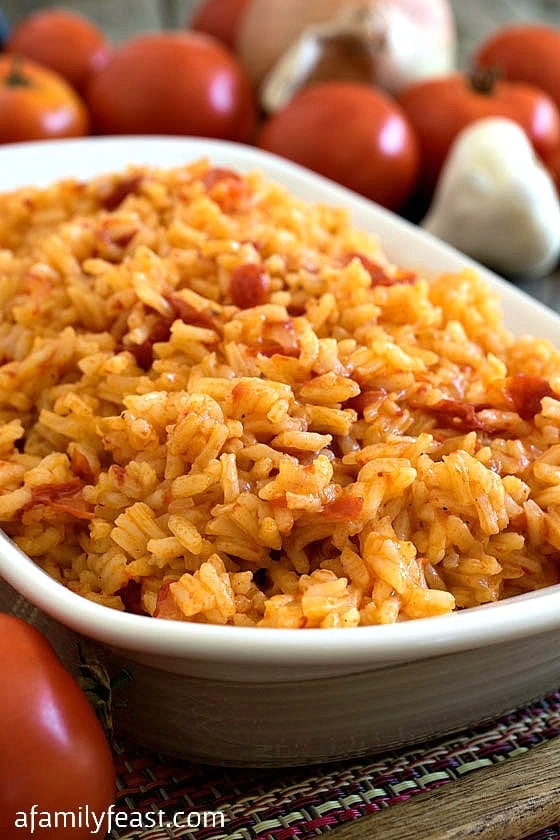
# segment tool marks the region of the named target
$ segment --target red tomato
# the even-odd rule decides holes
[[[89,132],[89,117],[85,105],[78,95],[62,77],[28,59],[21,59],[15,55],[3,54],[0,58],[0,143],[17,142],[21,141],[84,136]]]
[[[98,69],[106,62],[109,51],[109,44],[103,32],[92,22],[80,14],[60,9],[51,8],[35,12],[21,19],[13,28],[5,46],[6,50],[31,58],[38,63],[55,71],[65,78],[72,86],[81,91],[90,73]]]
[[[167,134],[207,136],[233,140],[248,140],[257,118],[253,92],[243,70],[234,55],[215,39],[202,33],[170,32],[137,35],[114,50],[107,64],[90,79],[86,97],[96,129],[104,134]]]
[[[487,74],[470,78],[460,72],[446,76],[420,81],[409,86],[397,96],[397,100],[406,113],[419,140],[422,159],[422,191],[429,193],[433,190],[442,166],[453,140],[464,127],[479,118],[497,116],[509,118],[518,123],[524,129],[537,152],[543,157],[560,142],[560,115],[554,103],[545,93],[529,85],[498,80]]]
[[[195,11],[188,24],[190,28],[213,36],[230,48],[235,48],[238,30],[245,12],[251,0],[204,0]]]
[[[474,56],[473,66],[483,68],[489,68],[498,71],[501,78],[511,81],[533,84],[546,92],[560,109],[560,30],[544,24],[518,23],[503,27],[492,34],[480,44]]]
[[[67,827],[60,831],[37,824],[39,812],[72,811],[78,817],[80,807],[101,814],[113,803],[115,794],[115,772],[111,752],[102,727],[82,690],[62,665],[49,644],[39,631],[22,620],[6,614],[0,614],[0,664],[3,680],[0,698],[0,836],[5,840],[34,836],[38,840],[65,836],[70,839],[91,838],[90,828]],[[26,831],[22,826],[23,811],[29,816],[34,805],[36,814],[35,830],[31,833],[29,820]]]
[[[265,122],[260,133],[259,144],[262,148],[287,158],[313,170],[393,210],[399,209],[406,201],[414,188],[418,172],[419,158],[416,140],[407,120],[399,106],[384,93],[369,86],[348,82],[324,82],[310,85],[299,91],[289,103]]]

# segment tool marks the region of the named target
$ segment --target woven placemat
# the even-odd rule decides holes
[[[208,767],[173,759],[126,744],[116,744],[116,754],[119,788],[117,808],[128,814],[139,812],[164,812],[166,824],[174,813],[191,825],[114,830],[109,835],[116,840],[165,840],[172,838],[199,840],[304,840],[320,836],[339,825],[386,807],[392,807],[415,795],[455,781],[484,767],[497,764],[526,752],[560,734],[560,690],[525,708],[508,714],[488,725],[472,728],[444,739],[370,759],[288,770],[255,770]],[[531,840],[549,840],[560,837],[560,826],[551,826],[532,836]],[[223,825],[211,824],[213,815],[223,815]]]
[[[243,769],[212,767],[170,757],[118,739],[113,741],[118,787],[109,838],[115,840],[309,840],[327,835],[334,828],[387,807],[395,807],[414,796],[450,784],[477,771],[519,756],[560,735],[560,688],[540,700],[495,720],[446,737],[370,758],[288,769]],[[41,627],[41,614],[0,580],[0,609],[18,614]],[[526,840],[552,840],[560,837],[560,825],[545,827]]]

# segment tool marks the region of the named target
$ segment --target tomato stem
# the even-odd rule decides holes
[[[469,82],[472,90],[478,93],[488,95],[492,93],[495,85],[501,74],[498,68],[493,67],[489,68],[477,68],[472,70],[469,76]]]
[[[10,87],[31,87],[32,83],[28,76],[25,73],[23,69],[23,57],[17,54],[13,55],[8,75],[4,79],[5,84]]]

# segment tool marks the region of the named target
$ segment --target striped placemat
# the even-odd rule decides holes
[[[453,782],[482,768],[497,764],[519,755],[560,734],[560,690],[523,709],[512,712],[487,725],[472,728],[444,739],[369,759],[288,770],[256,770],[207,767],[173,759],[123,743],[115,745],[119,787],[117,806],[124,814],[163,812],[162,825],[112,830],[110,836],[116,840],[168,840],[173,837],[200,840],[304,840],[319,837],[337,826],[383,808],[395,806],[413,796]],[[560,837],[560,826],[552,826],[532,836],[531,840],[549,840]],[[169,824],[174,814],[181,815],[175,827]]]

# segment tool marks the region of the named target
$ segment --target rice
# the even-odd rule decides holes
[[[263,627],[352,627],[436,616],[548,586],[560,580],[560,353],[547,341],[508,333],[495,295],[472,270],[428,280],[405,267],[415,256],[403,253],[402,266],[390,265],[374,235],[354,229],[345,209],[310,205],[254,172],[244,175],[201,161],[171,170],[136,167],[84,183],[67,179],[47,189],[26,188],[0,196],[0,527],[43,569],[74,592],[108,607],[177,620]]]

